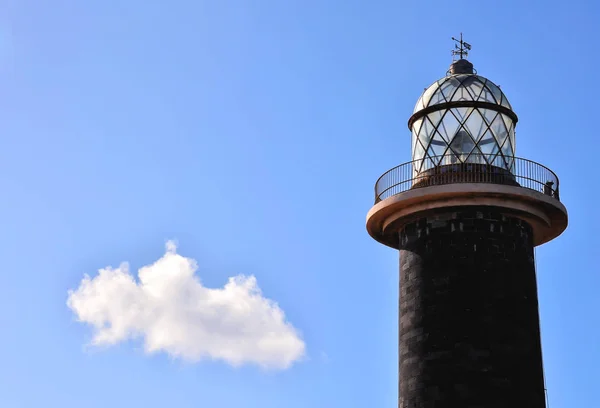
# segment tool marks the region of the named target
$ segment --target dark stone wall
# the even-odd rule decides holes
[[[443,213],[422,218],[406,226],[400,233],[400,361],[399,408],[545,408],[536,280],[531,227],[525,222],[504,215],[490,207],[463,207],[459,209],[448,209]]]

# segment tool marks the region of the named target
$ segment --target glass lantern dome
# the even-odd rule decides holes
[[[437,81],[427,88],[418,100],[408,125],[412,132],[412,155],[416,173],[439,166],[463,163],[487,164],[508,170],[512,170],[515,153],[515,126],[518,119],[506,97],[499,87],[489,80],[474,73],[472,64],[463,58],[452,64],[447,76]]]

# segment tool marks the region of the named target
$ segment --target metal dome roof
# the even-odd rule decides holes
[[[504,107],[512,111],[512,108],[505,95],[496,84],[484,77],[474,74],[459,74],[447,76],[435,82],[427,88],[418,100],[413,113],[415,113],[432,106],[452,102],[468,101],[477,102],[490,103]]]

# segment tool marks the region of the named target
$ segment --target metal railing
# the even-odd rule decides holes
[[[440,156],[416,160],[402,164],[389,170],[378,179],[375,186],[375,203],[395,195],[411,189],[445,184],[464,183],[481,183],[500,184],[516,186],[540,192],[559,200],[559,180],[555,173],[543,165],[526,159],[515,157],[509,157],[505,160],[497,156],[480,155],[471,154],[465,162],[460,162],[456,157]]]

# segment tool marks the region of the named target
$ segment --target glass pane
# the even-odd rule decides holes
[[[497,103],[496,100],[490,91],[487,87],[484,87],[478,99],[480,101],[492,103],[496,104]]]
[[[461,82],[462,86],[467,87],[467,88],[471,86],[476,79],[477,78],[473,75],[459,75],[455,77]]]
[[[415,148],[417,139],[417,134],[414,132],[412,132],[411,143],[411,155],[413,158],[414,159]]]
[[[460,123],[463,124],[465,120],[473,110],[475,108],[452,108],[452,111]]]
[[[487,81],[486,84],[487,87],[493,95],[495,99],[497,104],[500,104],[502,99],[502,92],[495,84],[490,81]]]
[[[436,135],[431,142],[430,147],[429,145],[428,153],[432,158],[435,156],[442,156],[447,148],[447,143],[443,141],[439,135],[440,134],[436,134]]]
[[[422,97],[420,97],[414,107],[413,112],[417,112],[423,109]]]
[[[499,144],[499,146],[503,144],[505,139],[507,138],[508,134],[504,123],[499,114],[494,120],[490,126],[490,128]]]
[[[460,82],[454,77],[450,77],[446,79],[446,81],[442,84],[441,88],[444,95],[446,99],[446,101],[450,101],[457,88],[460,86]]]
[[[476,147],[475,147],[467,159],[467,162],[472,163],[485,164],[486,162],[480,150]]]
[[[506,129],[510,129],[512,127],[513,123],[512,119],[507,115],[505,114],[501,114],[501,116],[505,124],[506,128]]]
[[[438,164],[434,162],[431,158],[427,156],[424,161],[421,170],[422,171],[428,170],[435,167]]]
[[[510,143],[510,140],[507,139],[501,149],[502,154],[506,157],[510,157],[513,156],[512,147]]]
[[[434,127],[437,127],[439,123],[443,116],[444,110],[438,110],[430,113],[426,115],[429,120]]]
[[[505,95],[503,94],[502,93],[502,98],[501,105],[506,107],[511,110],[512,110],[512,107],[508,101]]]
[[[498,114],[497,112],[489,109],[479,109],[480,112],[485,119],[488,124],[490,124],[492,123],[494,119]]]
[[[432,96],[430,100],[429,105],[430,106],[443,103],[446,102],[446,101],[442,92],[441,88],[438,88]]]
[[[439,87],[437,83],[436,81],[436,83],[429,87],[424,93],[421,98],[424,107],[427,107],[429,103],[432,96]]]
[[[434,132],[434,129],[430,122],[427,118],[424,118],[423,124],[418,138],[425,150],[428,148],[430,141],[433,136]]]
[[[479,97],[484,87],[484,84],[477,78],[475,78],[469,86],[471,93],[473,96],[473,100],[478,100]]]
[[[477,144],[479,148],[483,154],[489,155],[498,151],[499,150],[498,145],[496,141],[491,132],[488,130]]]
[[[434,128],[430,121],[427,117],[423,117],[423,124],[419,133],[419,138],[422,142],[425,140],[429,141],[434,131]]]
[[[516,155],[516,144],[515,131],[514,127],[510,127],[512,128],[509,131],[509,137],[513,151],[513,155]]]
[[[514,166],[515,162],[514,157],[504,157],[504,159],[507,165],[507,169],[512,172],[514,170]]]
[[[471,152],[475,144],[469,135],[465,130],[461,128],[461,129],[454,137],[451,143],[450,142],[450,147],[455,153],[460,154],[467,154]]]
[[[434,137],[431,141],[431,145],[446,146],[447,146],[447,143],[441,139],[441,137],[436,133]]]
[[[468,118],[466,121],[465,126],[467,130],[471,135],[475,141],[479,140],[480,138],[487,129],[487,124],[485,124],[481,116],[478,111],[474,111]]]
[[[451,110],[447,110],[438,128],[438,131],[442,136],[448,143],[451,141],[454,136],[460,125],[459,121],[456,118],[453,114]]]
[[[463,124],[467,117],[473,112],[474,108],[453,108],[452,111],[460,122],[462,124]]]
[[[413,157],[414,157],[414,153],[415,145],[420,129],[423,120],[422,118],[417,120],[413,123],[412,129],[411,152],[413,153]]]
[[[507,164],[504,158],[501,154],[498,154],[491,163],[492,165],[503,168],[508,168]]]
[[[502,153],[508,156],[514,156],[515,154],[510,138],[507,137],[503,144],[500,144],[500,146]]]
[[[459,158],[452,150],[448,149],[442,160],[439,164],[447,165],[451,164],[460,163],[461,162]]]
[[[474,100],[472,96],[465,87],[461,86],[457,90],[452,97],[452,101],[465,101],[465,100],[469,101]]]
[[[500,152],[500,148],[498,144],[494,142],[494,143],[489,144],[493,147],[492,148],[490,154],[490,155],[494,155],[499,153]]]
[[[425,150],[420,141],[417,141],[416,144],[415,151],[413,155],[413,160],[417,160],[423,158],[424,154],[425,154]]]

